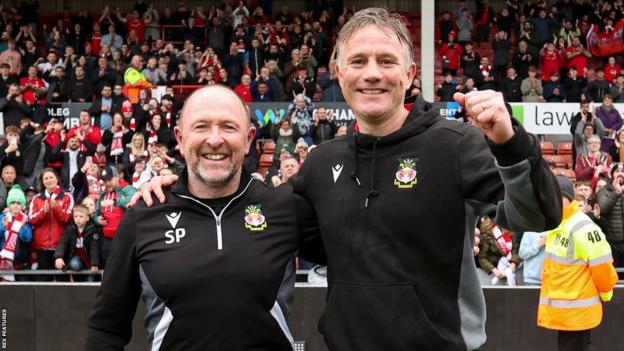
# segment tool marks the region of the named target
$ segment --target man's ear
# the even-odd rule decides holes
[[[248,155],[250,151],[250,147],[252,147],[253,142],[257,132],[256,128],[252,126],[252,128],[251,126],[247,135],[246,146],[246,150],[245,155]]]

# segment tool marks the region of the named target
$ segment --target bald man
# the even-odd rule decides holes
[[[176,184],[165,192],[166,201],[149,208],[142,203],[127,211],[119,227],[104,278],[88,323],[86,350],[121,350],[131,340],[131,326],[139,296],[143,297],[147,310],[145,320],[150,350],[292,350],[293,340],[285,319],[294,285],[293,259],[301,236],[295,213],[295,202],[291,187],[285,186],[270,190],[264,183],[251,178],[241,165],[257,132],[250,122],[242,101],[230,90],[220,86],[210,86],[195,91],[187,100],[182,110],[180,124],[173,129],[187,167]]]

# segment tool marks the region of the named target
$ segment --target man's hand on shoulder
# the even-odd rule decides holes
[[[157,176],[153,177],[150,181],[142,186],[140,191],[135,193],[130,201],[126,207],[131,208],[137,204],[141,199],[145,202],[148,207],[151,207],[153,204],[152,193],[156,196],[161,203],[165,203],[165,196],[163,190],[163,188],[173,185],[178,179],[178,175],[167,175],[163,176]]]

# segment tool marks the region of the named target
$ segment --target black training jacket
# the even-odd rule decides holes
[[[140,295],[146,306],[145,326],[148,334],[148,350],[157,350],[292,350],[293,340],[285,320],[294,287],[293,259],[298,245],[299,235],[292,188],[288,185],[271,190],[263,183],[244,174],[238,191],[220,211],[216,211],[191,195],[187,189],[185,172],[175,185],[166,191],[166,202],[149,208],[142,203],[127,211],[116,234],[111,255],[97,299],[88,321],[88,332],[85,350],[122,350],[132,336],[131,325]]]
[[[556,180],[541,157],[539,142],[519,125],[514,126],[515,135],[503,145],[489,145],[482,133],[472,126],[441,118],[436,110],[424,111],[412,110],[400,130],[383,137],[375,137],[350,130],[346,136],[322,144],[310,154],[293,180],[295,192],[311,203],[316,213],[327,257],[329,293],[325,311],[318,325],[330,350],[347,351],[412,350],[475,350],[485,342],[485,303],[472,254],[472,245],[477,214],[496,214],[496,222],[515,231],[540,231],[556,227],[561,219],[561,198]]]

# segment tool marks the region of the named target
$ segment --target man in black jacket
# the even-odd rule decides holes
[[[329,113],[325,107],[321,106],[316,109],[314,117],[314,122],[310,128],[310,134],[312,137],[315,145],[317,145],[325,141],[333,139],[335,135],[338,128],[338,124],[336,122],[333,118],[333,113]]]
[[[557,181],[541,157],[538,139],[525,131],[507,112],[502,94],[490,90],[455,95],[455,101],[463,106],[473,126],[446,120],[434,109],[407,111],[403,105],[403,98],[416,73],[412,42],[405,24],[382,8],[369,8],[357,12],[342,29],[336,42],[338,75],[345,98],[356,115],[356,121],[345,136],[323,144],[310,154],[292,181],[299,203],[308,203],[313,207],[326,252],[329,294],[325,312],[318,326],[330,350],[475,350],[485,343],[485,303],[472,254],[475,225],[479,214],[496,214],[495,223],[515,231],[541,231],[558,226],[562,215],[561,198]],[[144,189],[144,194],[162,183],[160,179]]]
[[[0,98],[0,112],[2,112],[3,116],[4,127],[11,126],[20,127],[20,119],[23,117],[30,117],[32,114],[32,109],[23,99],[22,95],[19,90],[19,84],[13,83],[9,85],[7,96]]]
[[[272,190],[243,170],[242,162],[255,136],[255,128],[251,126],[247,112],[241,100],[230,89],[215,85],[196,90],[187,100],[175,134],[187,166],[177,184],[166,192],[166,203],[149,208],[141,204],[127,211],[119,227],[107,265],[107,271],[88,323],[86,350],[122,350],[131,338],[131,327],[139,295],[143,296],[147,309],[146,325],[150,350],[292,350],[293,340],[285,319],[294,285],[293,261],[300,237],[292,188],[285,186]]]
[[[516,69],[510,66],[507,70],[507,74],[505,78],[502,79],[501,86],[501,91],[504,97],[506,102],[522,102],[522,96],[521,85],[522,79],[516,73]]]

